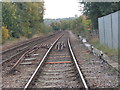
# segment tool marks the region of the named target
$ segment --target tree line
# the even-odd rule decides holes
[[[18,2],[14,3],[10,2],[3,2],[2,5],[2,35],[3,41],[10,38],[11,37],[16,38],[20,38],[18,37],[24,36],[28,38],[31,38],[33,35],[41,33],[45,33],[54,30],[65,30],[67,29],[72,30],[78,34],[80,34],[84,36],[87,36],[92,29],[98,29],[98,18],[103,16],[117,11],[120,10],[120,2],[114,3],[116,2],[81,2],[83,3],[80,3],[84,5],[83,12],[83,16],[77,17],[79,18],[68,20],[70,19],[61,20],[58,22],[54,22],[49,25],[46,24],[45,26],[43,18],[44,14],[44,2],[39,2],[35,3],[31,2],[21,2],[23,3]]]
[[[29,38],[30,38],[35,34],[43,33],[48,32],[47,29],[48,31],[48,26],[45,26],[43,22],[44,20],[43,21],[44,11],[44,2],[21,2],[23,3],[18,2],[14,3],[10,2],[3,2],[2,5],[2,35],[3,41],[11,37],[16,38],[18,38],[22,36]]]
[[[64,20],[64,19],[58,22],[53,22],[50,24],[54,31],[55,30],[71,30],[76,33],[79,34],[81,34],[83,36],[87,36],[89,32],[92,28],[91,20],[86,18],[86,16],[82,15],[84,16],[81,16],[77,18],[70,20]]]
[[[120,10],[120,2],[83,2],[79,3],[84,5],[82,12],[83,10],[83,15],[73,20],[62,20],[59,22],[55,22],[50,25],[55,29],[53,30],[64,30],[68,29],[73,31],[78,34],[80,34],[85,37],[88,38],[89,38],[93,30],[96,30],[97,33],[98,27],[98,18],[104,16],[115,12]]]
[[[112,13],[117,11],[120,10],[120,2],[83,2],[79,3],[84,5],[83,11],[84,16],[85,14],[90,20],[91,18],[92,24],[94,29],[98,29],[98,18]]]

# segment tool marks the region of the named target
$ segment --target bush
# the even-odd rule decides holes
[[[9,35],[8,30],[6,27],[2,26],[2,39],[8,39]]]

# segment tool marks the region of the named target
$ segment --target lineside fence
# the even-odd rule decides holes
[[[99,33],[99,37],[101,45],[102,44],[104,44],[110,47],[111,48],[116,48],[116,50],[119,46],[120,38],[120,11],[117,11],[117,12],[110,14],[109,15],[98,18]]]

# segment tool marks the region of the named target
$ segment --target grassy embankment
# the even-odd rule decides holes
[[[101,45],[99,41],[98,37],[93,37],[95,38],[91,38],[90,43],[93,44],[94,47],[100,50],[101,50],[106,54],[111,57],[117,57],[118,55],[118,50],[116,49],[112,49],[105,45]]]
[[[91,38],[90,34],[87,32],[83,32],[81,36],[85,37],[89,42],[91,44],[96,48],[103,51],[104,53],[110,57],[113,57],[118,58],[118,49],[114,49],[110,48],[106,45],[104,45],[100,44],[99,39],[97,34],[93,34]],[[78,33],[74,32],[78,35],[80,35],[80,33]]]
[[[8,37],[10,38],[6,40],[5,39],[4,44],[1,36],[0,40],[1,39],[0,43],[2,43],[3,50],[5,47],[8,47],[16,44],[26,40],[34,38],[43,36],[48,34],[52,34],[54,32],[48,32],[50,33],[46,33],[42,34],[44,33],[38,34],[36,34],[31,37],[32,38],[23,37],[23,36],[19,38]]]

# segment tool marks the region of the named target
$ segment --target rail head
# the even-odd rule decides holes
[[[84,86],[86,90],[89,90],[86,82],[81,71],[76,59],[74,54],[72,48],[70,41],[70,39],[68,39],[68,45],[70,52],[71,55],[74,61],[76,67],[78,71],[79,75],[82,80]]]
[[[32,42],[33,40],[32,41],[28,41],[27,43],[20,44],[20,45],[13,47],[4,51],[0,51],[0,54],[2,57],[3,53],[9,52],[11,50],[21,47],[23,45],[27,45],[27,44]],[[47,39],[48,36],[49,37],[60,34],[62,32],[57,33],[59,32],[55,33],[54,33],[46,36],[46,37],[40,37],[42,38],[38,37],[33,39],[35,39],[34,42],[37,40],[40,40],[41,38],[41,42],[42,42]],[[20,51],[22,52],[17,53],[12,56],[11,56],[8,58],[3,60],[2,58],[2,62],[0,62],[0,65],[8,61],[9,61],[22,53],[24,53],[24,51]],[[24,48],[24,49],[31,48],[27,46],[25,47]],[[35,45],[37,45],[36,43]],[[25,49],[25,51],[26,51],[26,50]]]
[[[49,53],[52,49],[53,47],[57,42],[64,34],[62,34],[59,38],[58,37],[47,51],[41,61],[32,75],[27,83],[24,88],[24,90],[27,90],[32,82],[35,78],[35,77],[39,71],[44,62],[47,57]]]
[[[24,41],[20,44],[10,48],[3,51],[1,49],[0,54],[6,53],[10,51],[23,46],[24,45],[26,45],[32,42],[35,42],[41,39],[41,40],[51,36],[58,33],[60,33],[62,32],[58,32],[56,33],[55,33],[45,36],[47,37],[40,36],[42,37],[37,37],[30,40],[26,40]]]

